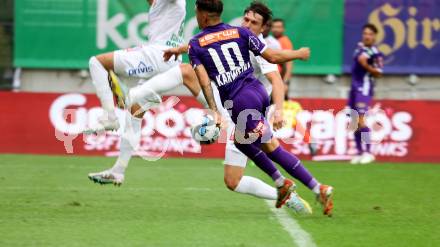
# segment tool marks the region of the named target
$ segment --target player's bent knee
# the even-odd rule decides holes
[[[366,124],[364,117],[364,115],[362,114],[360,114],[358,119],[356,120],[358,121],[357,125],[357,129],[361,129],[362,128],[367,127]]]
[[[182,77],[187,80],[183,80],[187,82],[189,81],[193,81],[192,80],[188,80],[195,76],[195,73],[190,64],[179,64],[182,75]]]
[[[183,75],[188,74],[188,71],[189,73],[192,69],[192,66],[189,64],[181,64],[179,65]]]
[[[143,118],[143,117],[145,113],[145,112],[141,107],[139,104],[133,104],[130,109],[130,111],[132,115],[133,116],[137,118]]]
[[[114,55],[111,51],[110,53],[101,54],[96,56],[95,57],[102,66],[107,70],[114,70]]]
[[[239,183],[241,179],[242,178],[232,177],[225,176],[224,179],[225,184],[228,189],[232,191],[236,191],[235,190],[238,186]]]
[[[268,153],[270,153],[276,150],[280,145],[277,139],[273,137],[271,141],[267,143],[263,143],[261,147],[262,147],[263,152]]]

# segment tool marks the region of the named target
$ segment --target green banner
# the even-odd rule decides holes
[[[43,0],[15,0],[15,32],[14,63],[15,67],[38,68],[87,68],[89,56],[119,49],[139,45],[146,40],[146,33],[148,10],[147,0],[59,0],[55,1]],[[286,20],[287,34],[292,40],[295,47],[308,46],[312,48],[312,59],[307,62],[296,62],[294,72],[301,74],[316,74],[341,73],[343,0],[293,0],[289,1],[281,0],[268,1],[269,6],[273,9],[275,17],[280,17]],[[223,17],[224,21],[238,26],[244,9],[250,1],[244,1],[224,0],[225,9]],[[185,28],[185,37],[188,41],[193,34],[198,32],[194,11],[194,0],[188,0],[187,5],[187,18]]]

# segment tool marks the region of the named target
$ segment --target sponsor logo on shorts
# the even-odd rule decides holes
[[[137,68],[129,69],[128,72],[128,76],[135,76],[144,74],[153,72],[153,66],[150,65],[146,65],[144,62],[140,62]]]
[[[260,136],[262,136],[264,132],[265,132],[267,128],[263,121],[260,121],[257,125],[257,127],[251,131],[259,135]]]

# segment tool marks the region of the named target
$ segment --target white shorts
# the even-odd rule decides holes
[[[232,121],[230,117],[228,119],[227,137],[228,137],[226,144],[225,151],[224,165],[228,165],[240,167],[245,168],[247,164],[248,157],[240,151],[237,148],[234,144],[234,135],[235,125]]]
[[[163,56],[163,51],[170,48],[166,46],[152,45],[142,45],[144,46],[139,46],[122,50],[118,50],[114,52],[114,65],[115,73],[123,77],[133,77],[143,79],[148,79],[160,73],[164,72],[173,67],[181,63],[181,59],[176,61],[172,58],[167,62],[164,61]]]
[[[170,48],[166,46],[154,45],[144,45],[136,47],[122,50],[118,50],[114,52],[114,66],[116,74],[119,76],[132,79],[127,79],[128,82],[136,80],[136,84],[131,83],[132,86],[141,85],[148,82],[153,77],[159,74],[167,72],[172,68],[179,65],[181,62],[181,56],[177,61],[173,58],[166,63],[163,58],[163,51]],[[139,99],[135,102],[142,106],[144,110],[149,110],[154,103],[150,102],[160,102],[162,96],[152,93],[150,97]],[[152,88],[150,91],[155,92]]]
[[[213,82],[211,82],[213,90],[214,97],[217,107],[221,114],[224,121],[226,121],[227,129],[225,152],[225,157],[223,163],[224,165],[228,165],[245,168],[247,164],[248,157],[241,152],[236,147],[234,143],[234,135],[235,125],[232,120],[227,110],[223,106],[220,97],[219,92],[217,88]]]

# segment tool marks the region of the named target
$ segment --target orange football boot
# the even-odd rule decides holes
[[[285,179],[284,181],[284,185],[278,188],[277,189],[278,193],[278,197],[275,204],[276,208],[281,208],[286,202],[290,197],[291,193],[295,191],[296,189],[296,185],[293,181],[289,179]]]

